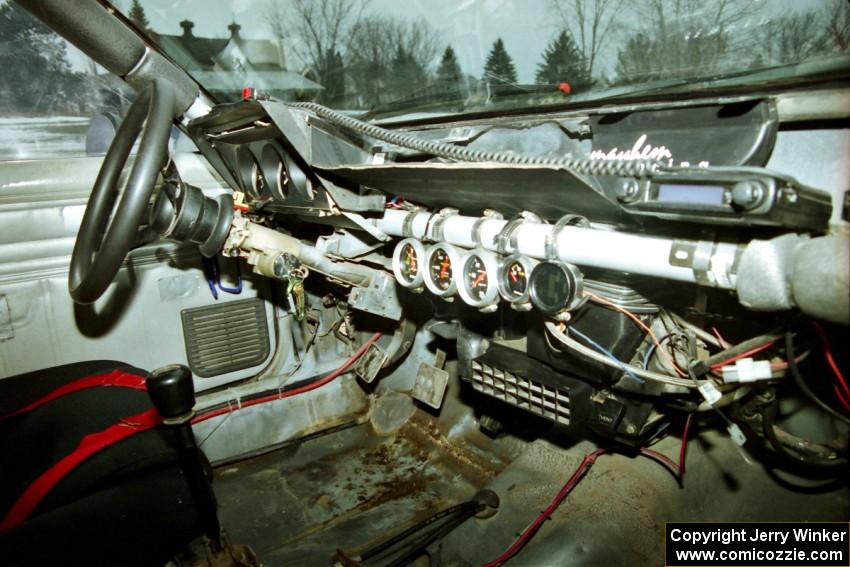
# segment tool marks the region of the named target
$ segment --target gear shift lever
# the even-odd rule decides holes
[[[217,516],[215,499],[208,479],[205,473],[202,458],[191,428],[191,420],[194,416],[195,398],[191,371],[184,365],[170,365],[154,370],[146,379],[147,391],[155,408],[163,419],[163,424],[174,431],[181,467],[189,485],[205,535],[211,540],[217,549],[221,549],[222,541],[221,527]]]

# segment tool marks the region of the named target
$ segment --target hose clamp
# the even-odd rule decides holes
[[[430,239],[436,242],[444,241],[444,224],[448,218],[459,214],[459,210],[455,208],[444,208],[430,218],[429,219],[429,225],[433,221],[431,228],[431,232]],[[428,237],[428,231],[426,226],[425,236]]]
[[[412,227],[414,221],[417,215],[421,211],[417,210],[413,210],[408,212],[403,221],[402,228],[402,233],[403,237],[408,238],[414,237]]]
[[[557,241],[560,233],[563,228],[567,226],[575,226],[583,228],[590,228],[590,223],[586,218],[580,215],[572,214],[567,214],[562,217],[556,222],[551,231],[547,233],[545,241],[545,255],[548,261],[559,259],[559,255]]]
[[[503,255],[516,252],[517,246],[517,229],[526,222],[536,223],[538,224],[543,222],[539,216],[529,211],[522,211],[510,221],[506,223],[496,238],[497,249],[499,253]]]
[[[472,238],[477,247],[488,248],[488,246],[483,243],[481,239],[481,228],[484,222],[491,220],[502,220],[504,215],[492,209],[488,209],[483,212],[483,216],[477,219],[472,226]]]

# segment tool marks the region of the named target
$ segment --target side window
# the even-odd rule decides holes
[[[120,79],[100,67],[16,3],[0,0],[0,67],[2,74],[0,85],[0,161],[43,159],[103,155],[134,94]]]

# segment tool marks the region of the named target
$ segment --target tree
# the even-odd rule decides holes
[[[543,61],[537,65],[536,82],[540,84],[558,84],[562,82],[568,82],[573,89],[589,85],[589,72],[585,58],[567,31],[563,30],[555,39],[550,42],[543,54]]]
[[[138,0],[132,0],[132,4],[128,13],[128,17],[140,30],[147,31],[150,29],[150,24],[146,16],[144,9],[141,5]]]
[[[414,87],[419,89],[429,83],[429,71],[437,54],[438,36],[434,29],[423,22],[407,22],[387,16],[370,16],[361,19],[352,29],[347,70],[347,74],[355,86],[363,106],[370,108],[410,95]]]
[[[560,20],[564,28],[571,32],[572,37],[578,39],[578,47],[586,62],[588,77],[592,77],[596,62],[609,34],[616,28],[616,20],[619,13],[618,6],[622,5],[615,0],[550,0],[551,9]]]
[[[517,81],[517,77],[515,67],[511,58],[507,52],[501,38],[498,38],[494,43],[485,63],[484,72],[485,78],[490,84],[497,85],[514,85]]]
[[[829,4],[824,7],[826,23],[827,23],[827,39],[833,50],[840,52],[845,52],[850,51],[850,7],[845,0],[831,0]]]
[[[408,97],[414,94],[424,86],[425,82],[425,71],[411,54],[400,44],[397,48],[396,53],[391,63],[389,76],[390,78],[389,84],[395,99],[400,99]]]
[[[719,0],[709,3],[698,0],[643,0],[630,5],[635,21],[643,23],[621,41],[616,64],[616,83],[630,83],[664,79],[711,77],[747,67],[763,38],[762,34],[742,33],[749,21],[761,8],[761,4],[747,0]]]
[[[440,65],[437,71],[437,78],[439,82],[454,84],[459,83],[462,79],[462,72],[454,51],[451,46],[447,46],[441,59]]]
[[[361,18],[367,0],[291,0],[284,4],[282,0],[269,0],[263,12],[266,25],[276,39],[281,43],[285,39],[290,42],[290,46],[305,67],[305,73],[325,87],[320,98],[326,102],[339,95],[338,87],[341,61],[348,54],[352,36],[351,32]],[[335,81],[335,86],[329,89],[327,85]]]
[[[67,58],[65,41],[51,30],[15,3],[11,2],[0,5],[0,60],[0,68],[4,69],[3,80],[0,84],[0,111],[7,114],[28,113],[76,112],[80,110],[79,106],[85,99],[86,79],[83,74],[73,72]]]
[[[341,53],[338,50],[327,54],[326,58],[327,66],[324,87],[324,97],[327,102],[337,102],[343,99],[345,95],[345,67]]]

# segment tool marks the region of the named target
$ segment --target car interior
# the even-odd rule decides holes
[[[850,519],[848,444],[850,381],[850,52],[784,66],[683,81],[662,78],[633,92],[614,84],[602,100],[566,82],[520,92],[539,103],[507,107],[520,88],[481,82],[486,102],[469,111],[434,112],[434,89],[389,106],[386,114],[328,103],[332,82],[313,73],[282,75],[298,96],[277,96],[261,71],[223,87],[210,71],[183,62],[189,48],[260,58],[256,31],[233,20],[227,41],[185,19],[177,36],[144,29],[123,4],[99,0],[19,0],[0,4],[0,61],[27,65],[1,30],[26,21],[27,50],[68,45],[99,69],[118,102],[84,121],[87,156],[38,155],[62,124],[1,117],[12,86],[0,87],[0,561],[7,565],[91,564],[96,565],[663,565],[666,522],[846,522]],[[32,99],[72,87],[33,82]],[[299,0],[292,5],[311,10],[354,3]],[[174,3],[145,4],[151,21]],[[406,113],[420,98],[433,106]]]

